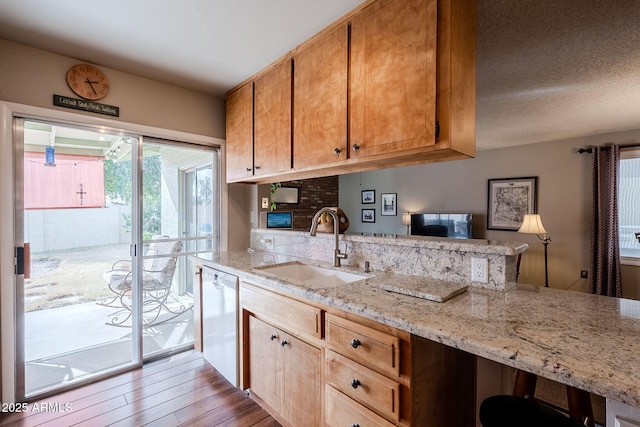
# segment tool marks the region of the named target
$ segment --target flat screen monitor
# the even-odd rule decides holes
[[[267,212],[267,229],[292,229],[292,212],[286,212],[274,211],[272,212]]]
[[[446,237],[451,238],[472,239],[472,214],[430,214],[420,213],[411,215],[411,235]]]

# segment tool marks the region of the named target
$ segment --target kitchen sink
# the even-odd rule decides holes
[[[360,275],[332,269],[310,265],[299,262],[289,262],[280,264],[256,268],[262,271],[280,277],[301,282],[318,287],[326,287],[340,285],[364,280],[368,277]]]

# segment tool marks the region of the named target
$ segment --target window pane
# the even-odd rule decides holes
[[[635,233],[640,231],[640,158],[621,159],[620,165],[619,196],[620,256],[640,258],[640,244],[636,238]]]

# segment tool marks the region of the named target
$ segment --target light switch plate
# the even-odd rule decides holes
[[[266,250],[274,250],[274,243],[275,245],[274,238],[272,237],[268,237],[259,241],[262,243],[264,243],[265,249]]]
[[[267,197],[263,197],[262,200],[261,204],[263,209],[267,209],[269,206],[269,199]]]

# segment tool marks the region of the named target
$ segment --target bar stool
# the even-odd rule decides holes
[[[529,427],[539,426],[550,427],[594,427],[593,414],[589,392],[566,385],[569,410],[569,418],[559,412],[533,399],[537,380],[537,375],[518,370],[516,374],[513,396],[501,395],[488,397],[482,403],[480,409],[480,420],[483,427],[506,427],[510,426]]]

